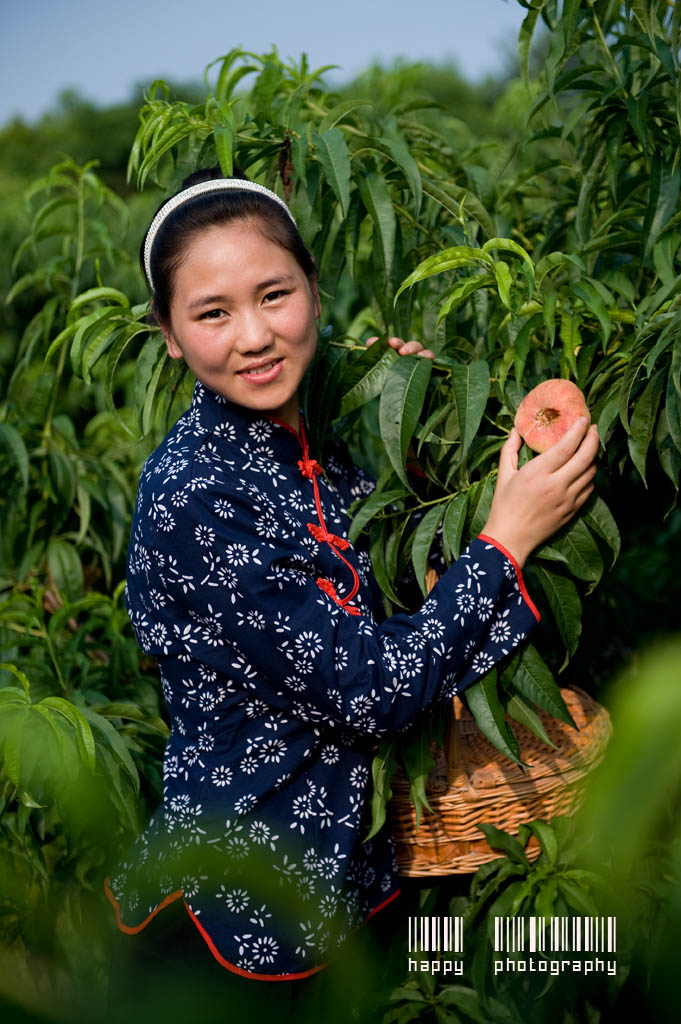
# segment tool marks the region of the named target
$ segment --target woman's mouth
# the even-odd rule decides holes
[[[247,370],[239,371],[239,375],[244,380],[256,385],[266,384],[276,379],[281,372],[283,359],[279,358],[268,362],[256,368],[252,368]]]

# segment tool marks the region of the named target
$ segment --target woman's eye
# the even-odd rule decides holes
[[[200,319],[217,319],[223,314],[223,310],[217,308],[215,309],[208,310],[201,314]]]
[[[284,290],[278,290],[266,294],[263,301],[275,301],[285,295],[289,293]]]

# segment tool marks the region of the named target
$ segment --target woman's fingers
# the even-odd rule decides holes
[[[599,449],[599,438],[596,425],[592,425],[589,429],[575,453],[568,461],[555,471],[554,476],[556,482],[566,487],[574,486],[575,482],[579,480],[585,472],[593,466]]]
[[[580,417],[568,430],[562,438],[545,451],[531,461],[538,469],[542,468],[547,472],[556,472],[561,468],[574,456],[586,434],[588,427],[588,421],[586,417]]]
[[[420,341],[414,340],[405,341],[395,336],[393,336],[387,339],[389,345],[397,351],[400,356],[411,354],[435,359],[435,355],[433,351],[429,349],[425,349]],[[368,347],[378,340],[378,336],[372,336],[364,343]]]
[[[575,511],[581,507],[587,500],[593,492],[595,488],[595,484],[590,483],[578,493],[575,499]]]
[[[527,464],[532,467],[531,473],[543,473],[550,474],[555,485],[566,489],[572,485],[595,460],[599,446],[599,439],[596,424],[589,428],[586,419],[582,418],[575,423],[558,442]]]
[[[432,358],[432,352],[424,348],[422,344],[416,340],[412,340],[405,342],[397,338],[389,339],[389,344],[396,343],[392,346],[396,348],[401,356],[410,354],[419,355],[425,355],[429,352]]]
[[[579,500],[581,495],[589,488],[593,488],[593,483],[596,472],[596,466],[592,463],[590,467],[569,484],[564,493],[567,501],[575,510],[581,502]]]
[[[500,452],[498,474],[498,482],[502,484],[511,477],[518,467],[518,454],[521,443],[521,438],[515,427],[510,430],[508,438],[502,447]]]
[[[417,341],[413,340],[406,342],[402,339],[395,336],[388,337],[388,344],[395,349],[400,351],[400,354],[409,354],[406,352],[402,352],[403,349],[408,348],[411,350],[415,345],[417,349],[423,347]]]

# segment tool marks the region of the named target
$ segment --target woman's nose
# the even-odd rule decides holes
[[[237,348],[242,353],[257,352],[268,349],[274,340],[272,330],[265,317],[257,310],[248,310],[243,313],[238,324]]]

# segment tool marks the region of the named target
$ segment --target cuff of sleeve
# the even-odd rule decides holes
[[[526,603],[532,612],[537,622],[541,622],[541,616],[530,596],[524,581],[521,569],[515,558],[506,548],[493,538],[485,534],[479,534],[478,539],[484,542],[491,544],[499,550],[510,562],[515,570],[520,591]]]

